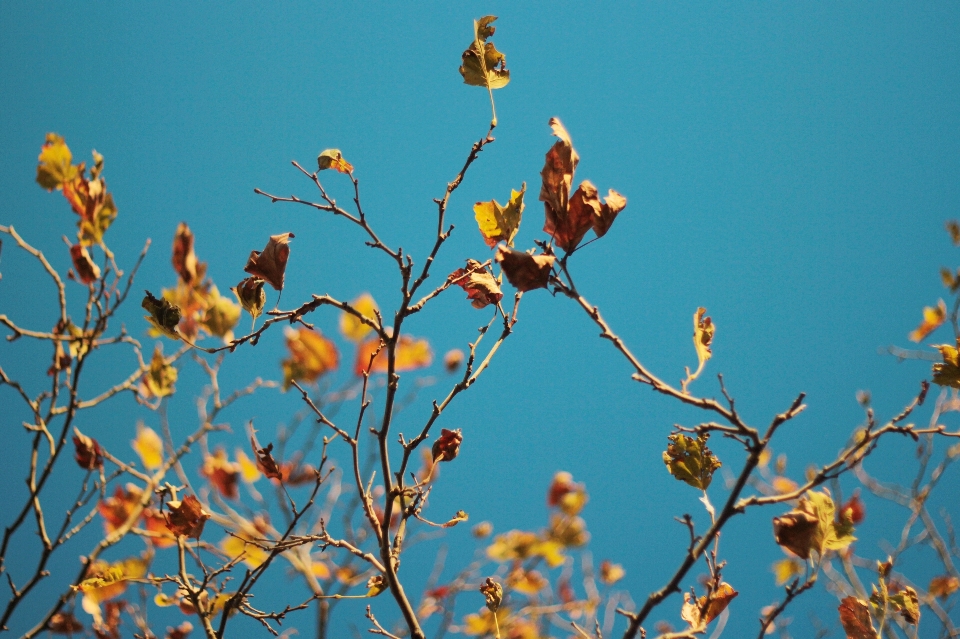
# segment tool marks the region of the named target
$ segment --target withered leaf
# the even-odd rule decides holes
[[[400,336],[396,346],[395,363],[395,372],[406,372],[426,367],[431,364],[433,355],[429,343],[426,339],[419,339],[405,334]],[[388,369],[387,347],[381,348],[381,342],[379,337],[374,337],[358,345],[354,369],[355,375],[362,376],[364,372],[373,373],[386,373]],[[371,365],[370,359],[376,354]]]
[[[501,585],[493,580],[492,578],[488,577],[479,589],[485,598],[485,605],[490,611],[496,613],[501,605],[503,597],[503,589]]]
[[[943,359],[943,363],[934,363],[932,367],[933,378],[933,382],[939,385],[960,389],[960,352],[956,347],[946,344],[932,346],[939,350]],[[960,340],[957,345],[960,346]]]
[[[194,249],[194,235],[190,230],[186,223],[182,222],[177,227],[173,243],[172,258],[172,264],[179,277],[184,283],[189,284],[197,279],[197,271],[198,261]]]
[[[487,246],[493,248],[501,241],[512,247],[514,239],[518,231],[524,208],[523,197],[525,193],[526,185],[524,181],[520,191],[511,190],[511,197],[506,205],[502,206],[495,200],[484,202],[477,202],[473,208],[479,229]]]
[[[848,639],[878,639],[879,635],[872,624],[868,603],[854,597],[847,597],[842,599],[838,609],[841,623]]]
[[[589,181],[584,180],[570,198],[565,218],[560,218],[560,224],[555,225],[553,236],[556,244],[567,252],[572,252],[580,243],[585,235],[594,225],[594,220],[600,217],[602,205],[599,200],[597,188]]]
[[[925,307],[923,310],[923,321],[915,330],[910,333],[908,337],[911,341],[920,342],[943,324],[947,316],[947,308],[942,298],[935,307]]]
[[[431,450],[432,456],[434,462],[443,461],[451,461],[457,457],[462,440],[462,429],[450,430],[443,428],[440,436],[434,443]]]
[[[348,174],[352,173],[354,167],[344,159],[339,149],[327,149],[320,153],[318,157],[318,170],[322,170],[333,169],[341,173]]]
[[[466,84],[474,86],[486,87],[490,89],[498,89],[507,85],[510,80],[510,72],[506,68],[505,55],[498,51],[493,43],[487,41],[494,33],[496,28],[491,24],[496,20],[496,16],[486,16],[474,22],[474,40],[462,55],[462,62],[459,71]]]
[[[960,246],[960,223],[955,220],[951,220],[946,223],[946,228],[951,237],[952,242],[956,246]],[[48,133],[48,138],[49,140],[49,135],[53,135]]]
[[[147,321],[163,334],[178,341],[181,337],[177,329],[182,316],[180,307],[172,304],[165,299],[157,299],[150,291],[145,291],[146,294],[142,301],[142,306],[150,315],[144,316]]]
[[[593,228],[598,238],[601,237],[609,230],[617,216],[625,207],[627,203],[626,198],[612,189],[609,189],[607,195],[604,199],[599,211],[595,216],[593,222]]]
[[[292,232],[271,236],[266,246],[262,252],[252,251],[243,271],[267,281],[276,290],[283,290],[285,271],[290,251],[289,240],[295,236]]]
[[[72,612],[58,613],[53,615],[47,625],[47,627],[53,634],[70,635],[81,633],[84,629],[83,624],[76,618]]]
[[[273,443],[268,444],[266,448],[261,448],[257,439],[251,421],[247,427],[248,434],[250,438],[255,460],[257,464],[258,469],[266,476],[273,479],[282,480],[282,474],[279,465],[272,455]]]
[[[205,456],[203,465],[200,470],[200,474],[209,480],[221,495],[229,499],[235,499],[239,496],[238,486],[241,473],[241,466],[235,462],[230,462],[223,447],[216,449],[213,454]]]
[[[951,575],[941,575],[931,579],[928,588],[929,594],[934,597],[941,599],[945,599],[958,590],[960,590],[960,580]]]
[[[167,527],[174,535],[191,537],[199,539],[206,521],[210,518],[210,514],[205,511],[197,498],[190,494],[182,500],[167,502],[172,511],[166,514]]]
[[[569,199],[574,173],[580,158],[574,149],[569,135],[558,118],[553,117],[549,121],[553,134],[559,139],[546,154],[544,167],[541,172],[542,181],[539,199],[545,203],[545,222],[544,231],[556,238],[559,229],[563,229],[566,221]]]
[[[454,373],[460,368],[465,358],[463,351],[459,349],[452,349],[444,355],[443,362],[445,370],[449,373]]]
[[[491,304],[497,304],[502,299],[503,295],[498,282],[481,263],[475,260],[467,259],[466,269],[457,269],[448,276],[448,281],[464,289],[474,308],[481,309]]]
[[[797,507],[781,516],[773,519],[774,533],[777,543],[801,558],[808,559],[813,552],[822,556],[826,550],[841,550],[857,539],[853,535],[853,526],[849,519],[843,518],[838,519],[834,503],[827,492],[809,491],[800,500]]]
[[[732,600],[739,594],[730,584],[723,582],[716,589],[707,596],[696,598],[689,593],[684,593],[684,603],[681,609],[681,618],[693,628],[705,627],[724,611]]]
[[[698,433],[696,440],[681,433],[676,433],[668,437],[669,443],[667,449],[662,456],[669,472],[678,480],[682,481],[695,488],[706,490],[711,483],[713,474],[722,464],[706,445],[709,433]]]
[[[532,255],[528,253],[510,249],[500,246],[496,258],[508,280],[519,292],[523,292],[539,288],[546,288],[554,262],[556,258],[550,255]]]
[[[252,317],[254,321],[261,315],[266,302],[266,295],[264,289],[264,280],[254,277],[244,278],[237,286],[231,288],[241,305]]]
[[[75,426],[73,440],[75,447],[75,460],[80,467],[86,470],[95,470],[103,467],[102,449],[96,439],[83,435]]]
[[[78,280],[87,286],[100,279],[101,271],[98,265],[93,261],[86,248],[80,244],[75,244],[70,247],[70,252],[71,258]]]
[[[715,331],[715,326],[710,317],[705,317],[706,309],[700,306],[695,313],[694,318],[694,342],[699,362],[701,368],[712,355],[711,346]]]

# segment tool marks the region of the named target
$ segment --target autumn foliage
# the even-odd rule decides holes
[[[283,228],[230,258],[231,280],[217,287],[197,253],[198,240],[185,221],[173,228],[167,286],[140,294],[133,280],[139,266],[121,271],[106,240],[119,211],[105,183],[103,156],[94,151],[91,165],[76,163],[65,139],[50,132],[40,148],[36,181],[44,190],[61,192],[76,222],[76,237],[66,244],[71,266],[64,279],[11,226],[0,229],[52,276],[60,292],[59,317],[45,327],[23,325],[29,318],[0,315],[10,337],[36,340],[39,364],[55,390],[28,388],[0,370],[5,402],[26,402],[34,421],[25,425],[33,442],[26,503],[5,506],[0,573],[6,572],[12,595],[2,607],[1,628],[17,620],[30,638],[46,633],[118,638],[122,629],[137,636],[182,639],[192,632],[214,639],[255,630],[276,635],[288,627],[328,637],[331,616],[342,599],[363,599],[367,615],[349,621],[383,637],[422,639],[430,631],[518,639],[546,637],[689,637],[720,633],[740,594],[757,583],[727,583],[720,535],[731,518],[767,506],[770,544],[784,553],[763,579],[784,588],[778,601],[759,611],[758,635],[791,632],[785,610],[801,595],[828,579],[839,603],[829,613],[850,639],[917,635],[922,623],[956,636],[951,613],[960,583],[951,552],[924,502],[939,478],[922,473],[909,493],[882,486],[862,468],[882,437],[918,446],[925,473],[937,440],[960,435],[937,422],[941,415],[960,410],[960,334],[956,334],[957,303],[928,306],[909,339],[920,344],[951,323],[955,334],[922,352],[932,358],[931,381],[943,388],[927,427],[907,421],[929,395],[926,380],[897,415],[881,420],[862,396],[865,419],[834,459],[811,464],[802,477],[788,476],[786,455],[772,452],[778,429],[805,409],[803,393],[764,425],[749,425],[719,378],[723,399],[695,395],[691,387],[713,364],[713,344],[724,334],[704,307],[692,309],[692,349],[675,358],[685,374],[676,386],[646,367],[575,285],[571,274],[579,248],[610,233],[628,205],[625,195],[575,178],[580,156],[560,118],[549,118],[538,199],[543,203],[543,235],[526,246],[515,247],[526,210],[527,183],[456,211],[459,224],[476,222],[474,253],[456,257],[460,267],[425,284],[448,235],[449,200],[493,137],[497,121],[493,93],[511,82],[505,54],[493,44],[495,16],[477,19],[458,68],[465,85],[486,88],[492,111],[488,132],[473,144],[463,167],[438,199],[433,251],[417,261],[380,237],[359,202],[359,173],[339,148],[319,151],[315,172],[296,164],[318,201],[256,192],[273,202],[305,205],[359,227],[369,248],[388,257],[389,276],[399,275],[401,299],[389,309],[361,290],[348,302],[319,293],[280,308],[287,270],[298,269],[297,245]],[[679,513],[675,526],[689,543],[660,590],[633,599],[623,587],[626,572],[615,556],[593,563],[586,512],[588,488],[564,470],[544,480],[545,519],[539,530],[500,529],[502,522],[476,521],[469,528],[477,549],[458,547],[438,556],[439,573],[420,584],[401,568],[407,547],[471,520],[466,511],[432,513],[428,497],[471,442],[471,432],[445,420],[443,411],[483,375],[506,340],[519,330],[519,307],[525,294],[573,303],[629,366],[632,380],[704,414],[702,422],[663,433],[662,468],[700,499],[702,514]],[[899,547],[887,557],[856,555],[857,528],[871,523],[859,489],[843,500],[839,477],[852,474],[868,492],[905,502],[912,511]],[[410,334],[403,322],[443,294],[458,296],[484,319],[465,347],[436,358],[428,336]],[[109,450],[94,421],[75,425],[76,415],[124,393],[134,398],[149,417],[131,429],[130,449]],[[279,364],[264,362],[254,381],[242,389],[220,389],[218,374],[231,355],[282,329],[286,355]],[[291,427],[274,430],[255,412],[229,425],[222,413],[240,399],[274,387],[297,396],[304,408]],[[102,395],[87,398],[79,383],[87,359],[116,346],[132,349],[139,363]],[[48,577],[47,560],[84,528],[97,529],[98,543],[77,559],[70,575],[54,575],[61,593],[47,601],[31,596],[35,585]],[[402,409],[401,378],[408,387],[447,386],[410,438],[398,433],[393,420]],[[84,478],[79,497],[65,514],[43,509],[56,464],[76,464]],[[166,420],[168,402],[193,392],[201,424],[192,433],[175,436]],[[256,597],[270,579],[293,578],[308,594],[277,609],[262,609]],[[944,566],[923,584],[901,557],[911,546],[934,543]],[[4,561],[35,526],[40,545],[34,574],[13,574]],[[114,314],[130,294],[146,313],[138,327],[120,328]],[[340,208],[320,178],[353,190],[355,208]],[[210,381],[204,390],[186,389],[181,372],[193,365]],[[477,489],[509,499],[498,478],[480,477]],[[723,437],[737,443],[737,454],[720,458],[709,448]],[[960,292],[960,270],[940,274],[950,295]],[[939,474],[960,452],[955,443],[941,462]],[[83,299],[85,314],[68,305],[67,294]],[[960,225],[948,224],[952,240],[960,247]],[[178,620],[169,627],[156,624],[158,614]]]

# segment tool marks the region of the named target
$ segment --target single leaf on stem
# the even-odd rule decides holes
[[[468,258],[465,269],[457,269],[448,276],[448,281],[464,289],[474,308],[481,309],[491,304],[498,304],[503,296],[499,283],[487,269],[479,262]]]
[[[343,311],[340,317],[340,331],[346,338],[355,343],[361,342],[373,329],[354,314]],[[365,292],[357,298],[350,302],[350,306],[366,318],[375,322],[379,309],[374,299],[370,294]]]
[[[490,98],[492,110],[491,127],[496,127],[497,120],[492,90],[502,88],[510,82],[510,73],[507,69],[505,55],[497,50],[494,44],[487,40],[495,34],[496,27],[491,25],[498,18],[494,16],[486,16],[474,22],[474,39],[462,55],[462,62],[459,71],[466,84],[474,86],[487,87]]]
[[[176,229],[174,240],[171,260],[175,271],[184,283],[189,284],[198,278],[198,261],[194,249],[194,235],[185,222],[181,222]]]
[[[509,282],[521,293],[539,288],[546,288],[555,259],[553,255],[533,255],[500,246],[495,259],[500,265]]]
[[[722,466],[721,462],[710,450],[706,444],[709,437],[708,433],[698,433],[696,440],[681,433],[676,433],[668,437],[669,443],[667,449],[662,456],[668,470],[677,480],[682,481],[695,488],[706,490],[711,483],[714,472]]]
[[[254,277],[247,277],[231,289],[244,309],[250,314],[254,321],[262,314],[266,301],[266,295],[264,289],[264,280]]]
[[[165,299],[159,299],[146,290],[141,306],[150,314],[143,317],[162,334],[172,339],[179,340],[181,336],[177,328],[182,316],[180,307],[172,304]]]
[[[878,639],[879,635],[873,626],[868,603],[853,596],[842,599],[838,609],[841,623],[848,639]]]
[[[339,149],[327,149],[320,153],[318,157],[318,170],[323,170],[332,169],[345,174],[351,174],[355,167],[344,159]]]
[[[506,205],[502,206],[495,200],[484,202],[477,202],[473,208],[479,229],[487,246],[493,249],[500,242],[504,242],[511,247],[520,225],[524,206],[523,199],[527,183],[523,182],[520,191],[511,190],[511,197]]]
[[[274,289],[279,291],[283,289],[285,272],[290,252],[289,241],[294,237],[294,233],[284,233],[271,236],[263,251],[252,251],[245,266],[244,271],[264,280],[271,284]]]

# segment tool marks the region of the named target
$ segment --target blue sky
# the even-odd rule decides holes
[[[630,201],[609,235],[578,254],[572,263],[577,284],[649,367],[675,383],[696,359],[690,343],[690,317],[702,305],[718,324],[713,357],[695,391],[718,394],[713,374],[721,371],[745,418],[761,426],[804,390],[810,409],[781,433],[792,476],[831,457],[863,417],[854,393],[869,388],[880,416],[896,414],[928,372],[927,364],[879,354],[889,343],[904,346],[924,307],[945,294],[936,271],[957,261],[942,224],[958,215],[960,154],[960,6],[948,3],[623,3],[522,4],[491,2],[388,7],[348,3],[235,3],[225,12],[206,5],[0,4],[0,178],[7,200],[1,217],[65,269],[69,260],[59,235],[72,233],[72,212],[34,183],[36,154],[47,130],[64,134],[77,159],[95,148],[106,157],[105,177],[121,212],[108,237],[120,260],[130,264],[147,237],[154,242],[139,283],[153,292],[174,282],[167,251],[177,222],[187,221],[197,235],[197,252],[223,291],[239,279],[246,256],[272,233],[295,232],[284,307],[321,292],[348,299],[370,290],[384,308],[397,298],[398,280],[352,226],[292,205],[271,204],[252,190],[313,196],[289,160],[310,166],[319,151],[337,146],[357,168],[367,212],[383,239],[422,260],[432,243],[434,203],[489,120],[485,91],[463,85],[456,69],[474,17],[498,14],[497,46],[506,54],[513,81],[497,94],[497,134],[450,203],[456,230],[437,263],[437,277],[488,253],[475,228],[471,206],[528,184],[528,203],[517,246],[544,237],[537,188],[552,115],[562,118],[582,159],[576,176],[623,193]],[[684,537],[671,518],[688,511],[703,519],[695,494],[665,473],[660,456],[673,423],[692,425],[700,417],[630,381],[630,370],[573,304],[542,291],[525,296],[517,329],[488,373],[445,414],[443,426],[464,429],[465,446],[432,498],[435,513],[466,509],[474,520],[490,519],[499,530],[541,527],[546,519],[543,494],[555,470],[570,470],[592,493],[586,512],[595,556],[622,562],[635,600],[661,585],[679,559]],[[724,537],[729,579],[742,592],[731,613],[728,637],[755,631],[757,610],[778,597],[768,565],[781,557],[768,522],[779,510],[752,513],[734,522]],[[52,323],[52,292],[38,270],[5,242],[1,265],[0,311],[44,330]],[[488,318],[453,291],[408,325],[412,334],[429,337],[437,354],[465,345]],[[258,375],[277,378],[283,350],[280,330],[226,360],[225,380],[238,387]],[[156,426],[156,417],[124,399],[82,426],[115,447],[124,446],[138,417]],[[295,394],[266,393],[227,416],[236,430],[250,416],[267,429],[300,409]],[[877,506],[861,536],[860,553],[883,558],[878,539],[897,535],[905,513]],[[882,445],[872,472],[892,481],[914,467],[910,442]],[[0,347],[0,363],[33,384],[43,383],[23,342]],[[185,372],[171,416],[185,433],[194,420],[187,390],[199,377]],[[425,392],[399,429],[412,432],[446,382]],[[821,593],[806,602],[829,624],[836,623],[834,600]],[[105,383],[133,360],[120,354],[95,371]],[[22,451],[21,418],[2,417],[13,451]],[[133,303],[122,318],[134,335],[145,329]],[[0,471],[14,494],[23,472],[13,463]],[[717,441],[716,452],[734,468],[740,458],[733,446]],[[334,196],[348,202],[347,180],[328,178]],[[333,334],[337,315],[317,314],[317,327]],[[923,583],[934,566],[916,556],[917,579]],[[810,630],[801,602],[796,623],[800,636]],[[496,477],[498,490],[479,489],[480,477]],[[958,482],[949,476],[940,493],[957,495]],[[677,596],[660,617],[676,622]]]

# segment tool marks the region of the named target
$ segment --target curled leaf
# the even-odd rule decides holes
[[[725,610],[733,599],[739,594],[730,584],[723,582],[709,595],[696,598],[689,593],[684,593],[684,603],[681,609],[681,618],[688,622],[692,628],[705,627]]]
[[[86,247],[80,244],[75,244],[70,247],[70,253],[75,272],[79,281],[86,285],[91,284],[100,278],[101,272],[100,268],[92,259]]]
[[[291,355],[281,363],[284,374],[283,389],[288,389],[294,380],[310,383],[316,382],[321,376],[336,369],[339,363],[339,353],[334,343],[318,332],[304,327],[293,329],[288,327],[285,332],[287,347]]]
[[[181,338],[177,328],[182,316],[181,308],[164,299],[157,299],[150,291],[145,291],[146,294],[142,302],[142,306],[150,314],[144,317],[151,325],[164,335],[176,340]]]
[[[669,472],[678,480],[682,481],[695,488],[706,490],[711,483],[713,474],[722,465],[720,461],[710,450],[706,444],[709,437],[709,433],[700,433],[693,439],[681,433],[676,433],[668,437],[669,443],[667,449],[663,454],[663,460]]]
[[[848,639],[878,639],[879,635],[873,627],[868,603],[855,597],[847,597],[842,599],[838,609],[841,623]]]
[[[508,280],[520,293],[539,288],[546,288],[556,257],[548,255],[535,255],[498,246],[498,252],[496,258]]]
[[[279,291],[283,289],[285,271],[290,251],[289,240],[294,237],[294,233],[284,233],[271,236],[263,251],[252,251],[245,266],[244,271],[264,280],[271,284],[274,289]]]
[[[179,277],[184,283],[189,284],[196,280],[198,275],[197,269],[198,261],[194,249],[194,235],[186,224],[182,222],[177,227],[173,243],[172,258],[172,264]]]
[[[694,342],[699,362],[701,368],[712,355],[711,346],[715,331],[715,326],[710,317],[705,317],[706,309],[700,306],[695,313],[694,318]]]
[[[462,63],[459,70],[465,84],[496,89],[506,86],[510,80],[510,72],[506,68],[505,55],[498,51],[493,43],[487,40],[494,34],[496,28],[491,24],[498,18],[495,16],[486,16],[474,22],[474,40],[462,55]]]
[[[502,206],[495,200],[484,202],[477,202],[473,208],[479,229],[487,246],[493,248],[501,241],[512,247],[514,239],[518,231],[524,208],[523,198],[527,184],[523,183],[520,191],[512,190],[510,199],[506,205]]]
[[[496,613],[501,605],[503,597],[503,589],[501,585],[493,580],[489,576],[479,588],[480,592],[484,595],[486,607],[492,612]]]
[[[142,377],[138,389],[139,394],[146,399],[160,398],[171,395],[176,391],[174,385],[178,377],[178,372],[176,368],[167,362],[163,355],[162,345],[157,343],[149,368]]]
[[[75,459],[77,463],[82,469],[89,470],[102,469],[103,465],[102,450],[99,444],[95,439],[82,434],[77,428],[74,428],[74,433],[73,440],[75,448]]]
[[[322,170],[333,169],[341,173],[348,174],[352,173],[354,167],[344,159],[339,149],[327,149],[320,153],[318,157],[318,170]]]
[[[363,340],[373,329],[354,314],[343,311],[340,317],[340,329],[343,335],[351,341],[357,343]],[[378,307],[373,297],[368,293],[363,293],[357,298],[350,302],[350,306],[362,315],[372,321],[376,322]]]
[[[193,494],[179,501],[169,501],[168,506],[172,509],[166,515],[167,528],[175,535],[191,537],[199,539],[206,522],[211,516],[205,511],[197,498]]]
[[[236,286],[231,289],[244,309],[251,315],[254,321],[262,314],[266,301],[266,295],[264,289],[264,280],[254,277],[250,277],[244,279]]]
[[[911,341],[920,342],[945,322],[947,314],[947,308],[942,298],[935,307],[925,307],[923,310],[923,322],[913,331],[908,336]]]
[[[842,517],[838,519],[834,503],[827,492],[809,491],[800,500],[796,508],[773,520],[775,538],[778,544],[803,559],[808,559],[812,552],[822,556],[826,550],[841,550],[857,539],[853,535],[853,526],[850,520]]]
[[[462,440],[462,434],[461,429],[449,430],[445,428],[441,430],[441,435],[434,443],[431,450],[433,461],[451,461],[457,457]]]
[[[617,216],[625,207],[627,203],[627,199],[613,189],[609,189],[603,203],[594,218],[593,223],[593,228],[598,238],[601,237],[609,230]]]
[[[569,244],[573,233],[568,229],[567,216],[570,192],[574,173],[580,158],[574,149],[569,135],[558,118],[551,118],[549,122],[553,133],[558,139],[547,153],[545,159],[545,164],[541,172],[542,181],[539,199],[545,203],[545,222],[544,231],[554,237],[558,246],[569,252],[574,247]]]
[[[251,422],[247,425],[248,434],[250,438],[252,448],[258,469],[266,476],[273,479],[282,480],[282,473],[279,465],[272,455],[273,444],[269,443],[266,448],[261,448],[257,439]]]
[[[502,299],[503,295],[498,282],[481,263],[475,260],[467,259],[466,269],[457,269],[448,276],[448,281],[459,286],[464,289],[474,308],[481,309],[491,304],[497,304]]]

